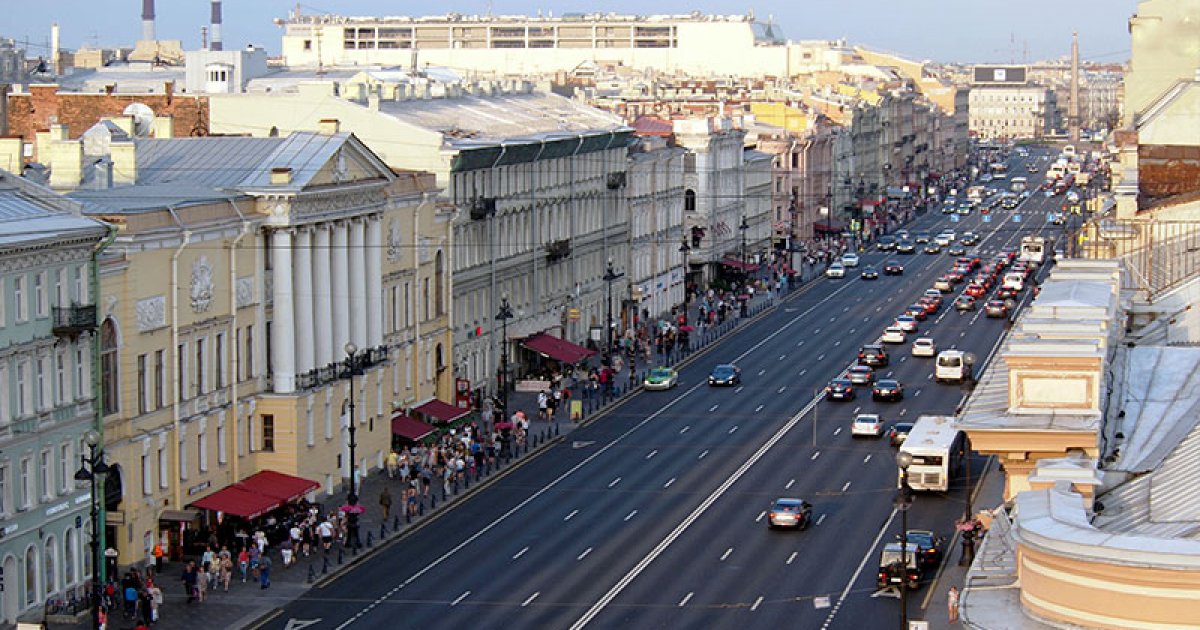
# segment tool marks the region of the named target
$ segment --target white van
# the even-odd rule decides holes
[[[937,355],[935,369],[935,379],[936,383],[951,382],[957,383],[974,380],[973,370],[975,359],[974,355],[960,350],[944,350]]]

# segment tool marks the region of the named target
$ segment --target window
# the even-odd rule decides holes
[[[148,410],[148,384],[147,355],[141,354],[137,356],[137,401],[139,414],[145,414]]]
[[[87,362],[86,358],[87,344],[83,343],[76,346],[75,355],[75,368],[74,391],[76,398],[83,398],[91,394],[85,388],[89,386],[86,382],[85,378]]]
[[[197,460],[200,473],[208,471],[207,443],[207,433],[202,425],[197,437]]]
[[[182,401],[188,399],[187,382],[187,346],[185,342],[177,346],[177,401]]]
[[[55,401],[56,405],[63,405],[69,398],[69,394],[68,385],[66,381],[66,375],[67,371],[66,366],[67,360],[66,349],[60,348],[55,351]]]
[[[150,455],[148,445],[143,448],[141,459],[142,490],[144,495],[151,495],[153,492],[153,484]]]
[[[60,447],[59,470],[59,492],[63,494],[70,492],[74,474],[71,468],[74,460],[72,455],[70,443],[63,443]]]
[[[227,444],[226,429],[224,424],[224,420],[220,420],[217,429],[218,464],[223,465],[227,463]]]
[[[435,258],[435,279],[434,277],[435,287],[434,296],[435,304],[434,311],[437,316],[443,315],[445,306],[444,297],[444,293],[445,289],[444,285],[445,277],[444,259],[442,251],[438,251]]]
[[[76,578],[75,564],[77,556],[77,537],[73,528],[66,530],[64,537],[64,548],[63,581],[64,585],[74,585]]]
[[[187,441],[186,427],[181,426],[179,430],[178,439],[178,453],[179,475],[180,480],[187,480],[189,476],[188,446]]]
[[[68,295],[69,281],[69,273],[68,269],[64,267],[57,270],[55,278],[55,285],[54,289],[55,299],[55,305],[62,307],[69,306],[71,302]]]
[[[0,427],[6,426],[11,422],[10,399],[10,391],[8,385],[8,370],[7,366],[4,362],[0,361]],[[0,510],[1,515],[4,510]]]
[[[274,417],[270,414],[262,414],[262,434],[261,451],[274,452],[274,440],[275,434]]]
[[[7,283],[5,278],[0,277],[0,328],[5,327],[6,309],[5,305],[6,301],[6,287]]]
[[[196,395],[202,395],[207,393],[206,371],[207,373],[206,352],[207,338],[201,338],[196,341],[196,376],[195,380],[196,388]]]
[[[215,388],[219,390],[224,387],[226,378],[225,351],[225,333],[218,333],[215,338],[214,351],[214,360]]]
[[[17,323],[25,322],[28,318],[28,308],[26,290],[26,275],[18,275],[13,278],[13,287],[14,321]]]
[[[169,485],[169,461],[165,441],[161,439],[158,447],[159,479],[159,488],[166,489]]]
[[[38,318],[43,318],[48,316],[49,311],[48,294],[47,289],[48,279],[46,270],[34,274],[34,286],[35,316]]]
[[[422,321],[427,321],[431,318],[430,309],[430,282],[428,278],[422,280],[422,290],[423,310],[424,312]]]
[[[245,373],[245,378],[248,379],[255,377],[254,362],[254,348],[253,325],[247,325],[245,336],[245,351],[244,355]]]
[[[43,565],[44,569],[44,579],[43,590],[47,596],[52,595],[56,589],[56,581],[55,568],[57,557],[55,550],[55,538],[49,537],[46,541],[44,547]]]
[[[48,500],[52,498],[54,486],[53,482],[51,460],[51,454],[49,450],[43,450],[39,455],[39,474],[41,486],[41,496]]]
[[[29,380],[29,367],[27,359],[22,359],[17,361],[15,368],[15,376],[17,412],[16,417],[22,418],[32,413],[33,408],[32,399],[32,391]]]
[[[36,398],[36,410],[40,411],[49,408],[51,398],[49,390],[50,385],[49,364],[49,358],[44,356],[38,356],[35,360]]]
[[[9,500],[8,473],[8,466],[0,466],[0,516],[8,515],[10,502]]]
[[[165,404],[164,398],[165,392],[165,351],[160,349],[155,351],[154,380],[154,409],[161,409]]]
[[[108,317],[101,326],[100,350],[101,354],[101,386],[102,408],[104,416],[116,413],[119,409],[118,390],[119,379],[118,356],[118,342],[115,324],[112,319]]]
[[[30,458],[26,457],[21,460],[20,465],[20,474],[21,494],[19,500],[19,510],[27,510],[32,507],[34,496],[32,462]]]
[[[87,265],[80,265],[76,268],[75,287],[75,301],[82,306],[90,303],[90,298],[88,288],[88,281],[89,277]]]
[[[38,593],[37,584],[38,568],[36,548],[31,546],[27,548],[25,556],[25,604],[31,607],[37,600]]]

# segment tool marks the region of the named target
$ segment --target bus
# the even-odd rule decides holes
[[[1045,257],[1045,238],[1040,236],[1025,236],[1022,239],[1018,256],[1018,260],[1037,265],[1043,264]]]
[[[956,428],[952,416],[925,415],[918,418],[899,450],[912,456],[912,462],[906,471],[900,471],[899,484],[907,471],[908,485],[914,490],[948,492],[952,478],[960,472],[968,446],[965,433]]]
[[[1007,164],[1003,162],[995,162],[990,165],[989,169],[993,179],[1007,179],[1008,168]]]
[[[1076,155],[1076,149],[1074,145],[1068,144],[1063,147],[1061,154],[1069,159],[1073,159]]]
[[[1027,177],[1013,177],[1010,183],[1010,190],[1015,193],[1019,193],[1024,192],[1027,188]]]

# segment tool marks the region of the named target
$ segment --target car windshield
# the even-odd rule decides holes
[[[837,387],[848,387],[852,384],[848,380],[844,379],[837,379],[832,382],[832,386]]]
[[[894,380],[881,380],[876,382],[879,388],[895,388],[899,386],[898,382]]]
[[[724,365],[720,365],[713,369],[713,374],[717,376],[728,376],[732,375],[735,371],[734,366]]]
[[[656,368],[650,371],[650,378],[667,378],[671,375],[671,371],[667,368]]]

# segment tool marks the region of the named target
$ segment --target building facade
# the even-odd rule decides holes
[[[1030,85],[1026,86],[976,86],[971,89],[969,95],[969,131],[972,136],[984,139],[1022,139],[1039,138],[1054,132],[1060,127],[1056,91],[1042,86]]]
[[[629,268],[632,305],[639,320],[657,317],[684,303],[685,278],[682,246],[686,242],[683,226],[684,186],[683,177],[684,149],[669,146],[663,138],[639,138],[630,150],[625,196],[629,211],[630,260]]]
[[[88,544],[92,534],[89,515],[90,489],[75,481],[81,455],[88,454],[84,433],[97,429],[98,405],[106,393],[95,388],[96,343],[95,258],[109,234],[107,226],[82,216],[80,205],[8,173],[0,172],[0,263],[0,528],[0,566],[3,570],[4,588],[0,595],[0,624],[14,624],[25,612],[39,614],[46,599],[72,594],[92,576],[93,564]],[[109,367],[101,358],[101,369]]]

